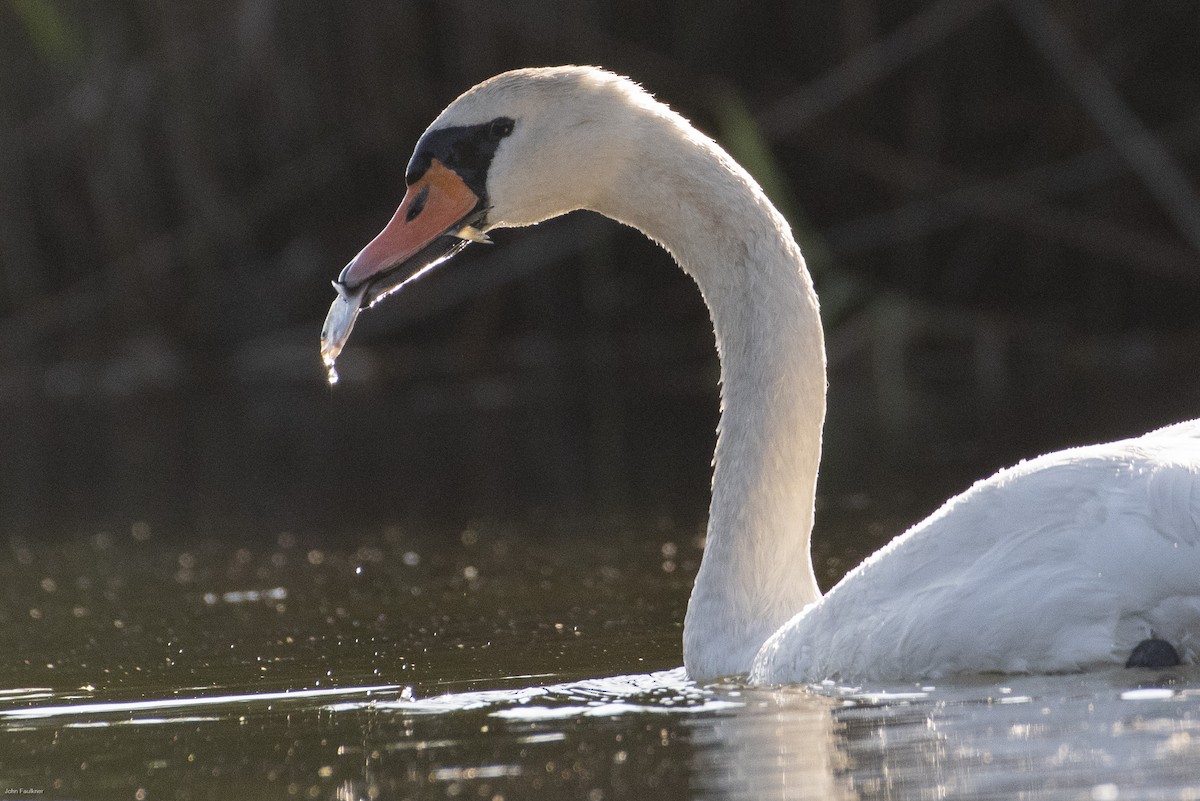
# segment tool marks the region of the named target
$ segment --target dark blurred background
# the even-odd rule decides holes
[[[180,535],[273,536],[285,528],[327,536],[391,521],[604,514],[703,521],[717,408],[717,364],[707,315],[693,284],[641,235],[587,213],[493,238],[361,319],[331,391],[319,362],[317,339],[338,270],[385,224],[403,193],[403,170],[418,134],[463,89],[505,68],[592,62],[632,76],[714,136],[755,174],[792,222],[821,290],[831,358],[831,395],[821,505],[884,503],[924,513],[935,499],[1014,459],[1068,444],[1114,438],[1200,414],[1200,200],[1200,8],[1193,0],[735,2],[562,0],[294,3],[281,0],[0,0],[0,532],[42,538],[137,524]]]

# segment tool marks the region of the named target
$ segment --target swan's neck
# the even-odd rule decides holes
[[[621,170],[620,192],[605,192],[596,200],[596,210],[636,227],[664,245],[699,286],[710,311],[721,361],[722,411],[715,457],[706,550],[688,607],[684,633],[684,660],[690,675],[697,681],[747,672],[760,645],[791,616],[820,597],[812,566],[810,540],[825,402],[825,355],[818,306],[811,280],[787,225],[750,177],[720,149],[670,113],[645,127],[631,169]]]

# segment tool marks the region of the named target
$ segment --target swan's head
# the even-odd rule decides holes
[[[419,139],[405,175],[407,191],[391,222],[344,269],[338,281],[351,292],[371,283],[365,295],[368,301],[387,293],[388,286],[461,248],[466,241],[483,239],[483,233],[492,228],[530,225],[578,208],[589,208],[620,181],[640,113],[663,108],[633,82],[594,67],[559,67],[518,70],[502,74],[472,88],[448,106]]]

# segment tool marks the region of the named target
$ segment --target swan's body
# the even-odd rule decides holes
[[[1189,661],[1200,655],[1200,422],[1185,423],[1135,439],[1044,456],[980,482],[864,562],[822,599],[814,575],[809,548],[825,403],[825,359],[817,300],[803,260],[786,224],[753,181],[720,147],[630,81],[593,68],[566,67],[505,73],[468,91],[445,110],[421,139],[409,168],[407,196],[390,224],[343,272],[341,303],[379,296],[395,283],[396,265],[445,249],[450,235],[475,238],[479,229],[528,225],[577,209],[591,209],[639,229],[665,246],[697,283],[711,312],[722,366],[722,406],[706,551],[686,614],[684,664],[697,681],[739,673],[759,682],[918,677],[982,671],[1054,671],[1125,662],[1135,644],[1153,635],[1168,640]]]
[[[1175,425],[1126,441],[1065,450],[1025,462],[976,484],[855,568],[819,602],[799,613],[768,640],[755,659],[751,677],[765,682],[791,676],[872,678],[931,677],[964,672],[1057,672],[1124,663],[1137,644],[1153,635],[1169,642],[1190,662],[1200,653],[1200,421]]]

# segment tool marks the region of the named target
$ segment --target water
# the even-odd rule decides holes
[[[830,799],[916,798],[1200,798],[1200,670],[1113,671],[1082,676],[972,678],[926,685],[788,687],[694,686],[678,672],[681,616],[701,551],[696,532],[660,520],[626,526],[610,521],[513,532],[489,524],[458,532],[394,529],[355,533],[353,547],[333,548],[285,534],[269,547],[222,541],[180,543],[141,526],[52,545],[15,541],[1,563],[0,798],[119,799],[631,798]]]

